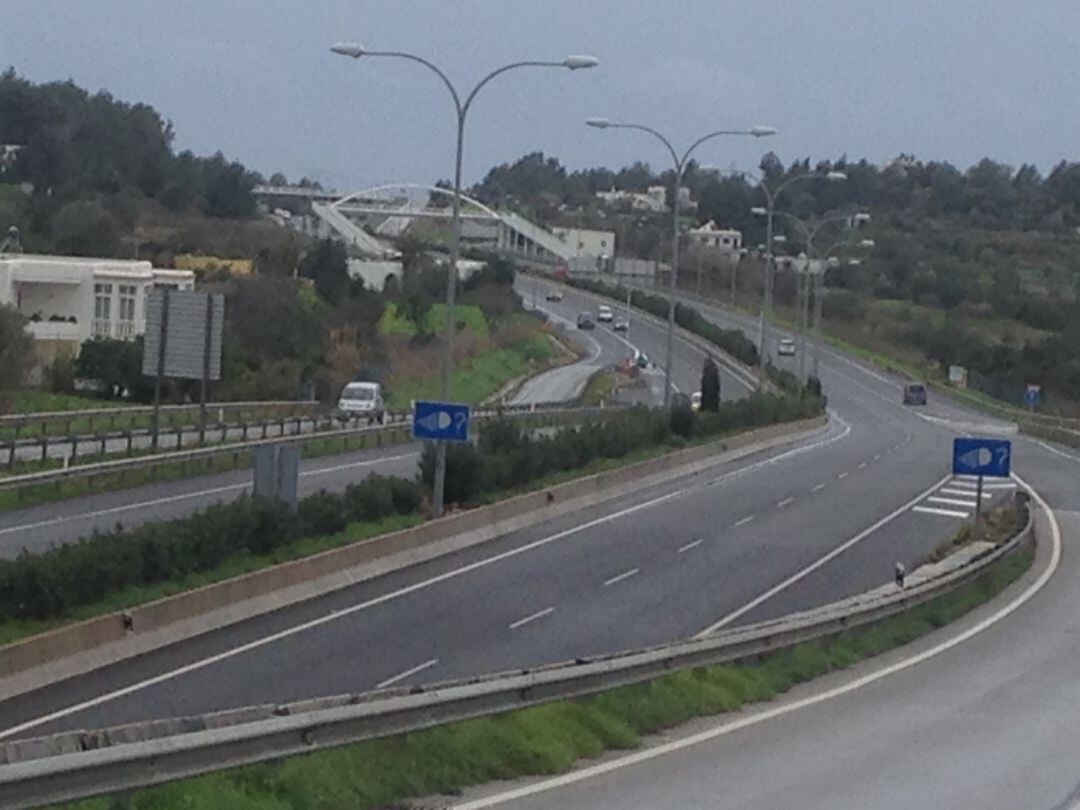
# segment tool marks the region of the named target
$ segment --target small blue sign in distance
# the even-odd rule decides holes
[[[955,438],[953,445],[953,461],[952,470],[954,475],[965,475],[995,477],[1010,477],[1011,442],[1007,440],[984,438]]]
[[[419,401],[415,403],[412,427],[413,436],[418,439],[464,442],[468,440],[468,430],[470,418],[470,407],[466,404]]]
[[[1026,388],[1024,398],[1025,403],[1029,408],[1039,403],[1041,391],[1040,386],[1032,385],[1028,385]]]

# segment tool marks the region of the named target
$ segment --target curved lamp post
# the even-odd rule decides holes
[[[443,399],[450,400],[453,365],[453,349],[455,326],[454,306],[460,249],[460,225],[462,169],[465,125],[468,112],[478,92],[494,78],[514,69],[529,67],[565,68],[573,71],[595,67],[600,63],[595,57],[586,55],[571,55],[560,61],[541,61],[533,60],[514,62],[495,69],[485,76],[464,97],[458,90],[443,70],[425,58],[405,52],[369,50],[357,43],[340,43],[331,47],[332,53],[353,58],[387,57],[403,59],[418,63],[435,73],[446,87],[454,102],[457,120],[457,129],[452,216],[452,228],[446,297],[447,311],[442,388]],[[446,443],[440,440],[436,446],[436,464],[434,480],[432,513],[435,518],[442,515],[446,460]]]
[[[758,126],[744,130],[719,130],[711,132],[697,139],[680,155],[670,141],[658,131],[648,126],[638,124],[612,122],[604,118],[590,118],[585,122],[589,126],[601,129],[614,128],[638,130],[648,133],[660,141],[667,149],[673,161],[675,172],[675,186],[672,206],[673,211],[672,261],[669,285],[669,298],[665,374],[664,405],[669,406],[672,387],[673,365],[673,342],[675,319],[675,298],[677,282],[679,251],[679,226],[680,192],[683,176],[687,162],[696,148],[708,140],[727,135],[738,136],[764,137],[776,134],[776,129],[768,126]]]

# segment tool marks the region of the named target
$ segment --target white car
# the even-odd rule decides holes
[[[794,356],[796,353],[796,346],[795,341],[789,338],[784,338],[779,341],[778,348],[778,356]]]
[[[370,382],[352,382],[345,386],[337,404],[336,414],[339,420],[344,421],[366,419],[369,423],[384,423],[385,409],[381,387],[378,383]]]
[[[691,407],[692,411],[697,412],[701,410],[702,398],[702,393],[699,391],[697,391],[692,394],[690,399],[691,403]]]
[[[609,323],[613,321],[614,316],[611,307],[606,305],[599,305],[597,312],[597,321],[604,323]]]

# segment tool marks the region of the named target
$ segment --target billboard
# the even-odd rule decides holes
[[[163,376],[170,378],[202,379],[208,336],[209,338],[209,380],[219,380],[221,375],[221,361],[225,303],[223,294],[211,295],[202,292],[170,290],[158,289],[151,292],[146,298],[146,326],[143,356],[143,375],[157,376],[161,346],[163,316],[165,321]],[[168,298],[168,313],[163,313],[163,303]]]

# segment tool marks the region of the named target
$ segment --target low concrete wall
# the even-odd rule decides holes
[[[773,426],[728,437],[720,441],[676,451],[657,458],[589,476],[432,521],[401,531],[376,537],[155,601],[120,613],[112,613],[0,647],[0,700],[53,683],[287,606],[486,541],[666,480],[796,440],[826,425],[825,416],[800,422]]]

